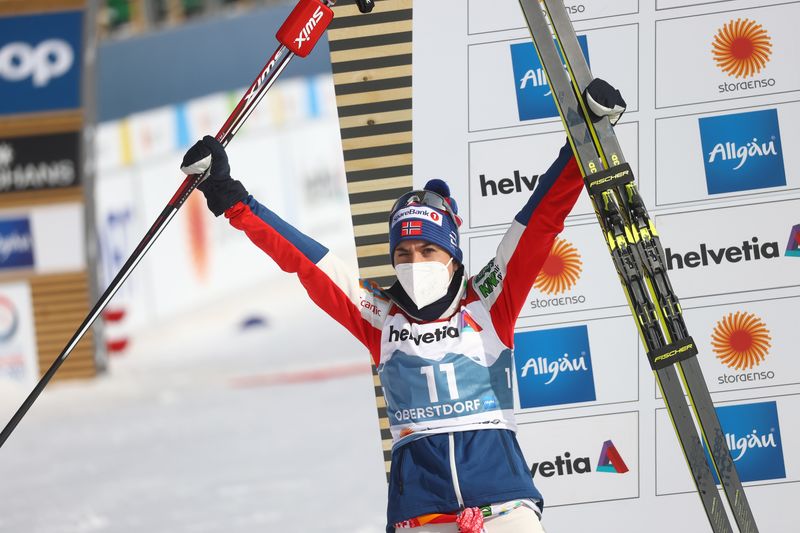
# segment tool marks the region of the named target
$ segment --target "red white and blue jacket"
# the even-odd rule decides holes
[[[474,276],[462,280],[449,307],[435,320],[419,320],[388,293],[369,280],[359,280],[344,263],[315,241],[297,230],[251,197],[227,210],[225,216],[286,271],[297,275],[313,301],[366,346],[379,373],[386,400],[393,442],[388,515],[389,526],[424,514],[453,512],[459,509],[524,498],[542,502],[516,440],[512,388],[512,354],[515,323],[534,282],[582,188],[582,177],[569,147],[565,145],[499,243],[496,255]]]

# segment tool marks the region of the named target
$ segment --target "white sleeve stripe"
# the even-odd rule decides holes
[[[353,275],[352,270],[338,257],[333,254],[329,251],[315,264],[348,298],[357,308],[360,304],[363,291],[359,285],[357,276]]]

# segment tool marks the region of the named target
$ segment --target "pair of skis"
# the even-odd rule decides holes
[[[593,78],[562,0],[519,0],[536,48],[587,188],[649,360],[713,532],[726,533],[733,529],[708,463],[701,437],[706,444],[735,521],[741,533],[757,533],[758,529],[731,456],[709,392],[696,357],[698,352],[685,324],[680,305],[668,278],[665,256],[657,231],[638,192],[630,166],[626,163],[608,118],[593,122],[581,95]],[[681,385],[681,379],[690,398],[688,403]],[[692,408],[696,417],[697,428],[692,417]]]

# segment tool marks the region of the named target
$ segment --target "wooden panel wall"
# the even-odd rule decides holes
[[[74,273],[33,276],[30,280],[35,322],[37,351],[39,357],[40,375],[44,373],[63,349],[88,314],[89,306],[89,290],[87,273],[83,271]],[[92,377],[96,372],[93,335],[90,329],[78,344],[56,374],[53,379],[70,379]]]
[[[3,273],[0,277],[0,282],[25,281],[30,283],[40,375],[48,369],[85,318],[90,309],[88,272],[84,271],[42,275],[37,275],[31,272]],[[0,120],[0,138],[21,137],[39,134],[78,132],[83,128],[84,112],[80,109],[4,116]],[[0,193],[0,210],[15,210],[22,211],[39,206],[84,202],[84,191],[82,185],[63,188],[44,190],[8,192]],[[54,380],[91,377],[97,374],[93,334],[89,331],[54,376]],[[0,16],[11,16],[55,11],[82,10],[86,7],[86,0],[2,0],[0,4]],[[84,246],[81,242],[64,244],[68,246]]]
[[[394,272],[389,259],[388,218],[390,208],[400,194],[412,188],[412,0],[378,0],[372,13],[361,14],[352,0],[343,0],[334,7],[335,16],[328,33],[348,189],[360,274],[362,278],[372,278],[385,287],[394,281]],[[373,374],[387,477],[391,462],[391,438],[385,400],[375,368]]]

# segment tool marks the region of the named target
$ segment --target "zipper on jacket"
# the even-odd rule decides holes
[[[402,468],[404,457],[406,450],[401,448],[400,453],[397,464],[397,479],[399,494],[403,494],[404,490],[404,486],[402,472]]]
[[[464,509],[464,503],[460,488],[456,464],[454,440],[454,432],[448,432],[449,450],[449,456],[451,472],[451,477],[459,508]]]

